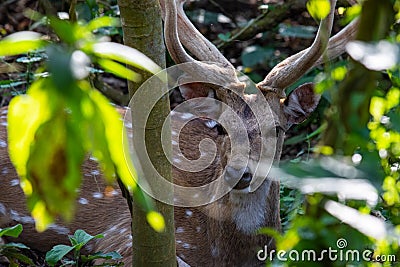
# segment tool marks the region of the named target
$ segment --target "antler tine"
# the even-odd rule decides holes
[[[218,62],[202,62],[194,59],[186,52],[181,43],[178,35],[177,14],[177,9],[175,0],[165,0],[164,4],[165,12],[165,23],[164,30],[166,46],[175,63],[194,63],[189,65],[182,65],[181,67],[184,71],[192,76],[193,79],[207,77],[207,82],[215,85],[220,88],[229,88],[235,90],[237,93],[242,94],[244,90],[244,84],[239,81],[234,68],[231,64],[227,65],[222,65]],[[217,93],[221,98],[225,98],[225,94],[224,90],[218,90]]]
[[[333,25],[334,12],[336,3],[336,0],[330,0],[331,10],[327,17],[321,21],[316,37],[312,45],[308,48],[288,58],[277,65],[273,68],[263,81],[256,85],[261,91],[272,91],[278,93],[281,97],[285,96],[284,90],[298,79],[318,61],[326,49],[328,43],[324,41],[324,35],[329,36]]]
[[[179,27],[179,38],[183,45],[200,60],[219,63],[223,66],[227,66],[234,67],[222,54],[216,47],[214,44],[207,39],[199,32],[188,18],[185,13],[183,7],[186,0],[178,0],[177,7],[177,11],[178,19],[177,24]],[[165,1],[169,0],[160,0],[160,3],[163,14],[164,20],[166,15],[165,8]]]
[[[347,43],[350,41],[355,39],[359,23],[359,19],[355,19],[339,32],[337,34],[330,38],[326,52],[326,57],[321,56],[313,65],[313,67],[317,66],[321,64],[326,60],[331,60],[339,56],[345,52],[345,48]]]
[[[168,50],[172,58],[177,64],[181,63],[192,62],[196,61],[186,52],[181,43],[178,35],[177,22],[177,10],[175,0],[165,0],[165,25],[164,32],[166,44]]]

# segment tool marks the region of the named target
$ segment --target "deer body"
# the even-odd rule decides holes
[[[132,240],[130,233],[131,219],[128,207],[117,185],[112,188],[105,184],[95,160],[89,157],[82,166],[83,181],[77,203],[76,217],[69,225],[59,221],[51,225],[49,229],[40,234],[36,232],[33,219],[26,208],[25,197],[19,185],[19,179],[9,159],[6,142],[7,138],[6,124],[7,108],[1,108],[0,112],[1,116],[0,123],[0,182],[1,186],[0,203],[0,228],[22,223],[25,229],[18,240],[31,248],[45,252],[58,244],[68,244],[68,235],[73,234],[76,229],[83,229],[91,234],[103,233],[105,237],[88,244],[87,252],[106,251],[118,251],[124,258],[125,266],[131,266]],[[175,207],[176,240],[177,255],[192,266],[253,266],[257,263],[256,254],[257,249],[267,244],[272,244],[270,239],[265,236],[255,236],[251,232],[261,226],[268,226],[279,229],[279,185],[277,181],[271,188],[268,197],[260,191],[255,192],[261,195],[265,202],[260,205],[266,210],[251,206],[256,206],[260,203],[256,198],[247,204],[241,200],[242,194],[227,196],[212,204],[200,207],[191,208]],[[196,119],[184,127],[181,134],[188,137],[180,140],[181,152],[189,158],[199,157],[193,148],[198,146],[199,141],[205,138],[209,138],[221,143],[221,137],[216,127],[206,127],[207,120]],[[174,183],[190,185],[207,182],[206,177],[210,180],[223,170],[221,163],[216,159],[211,166],[201,172],[195,173],[185,173],[173,167]],[[252,220],[261,216],[261,222],[247,233],[239,230],[238,223],[246,224],[246,220]],[[181,118],[189,114],[174,113],[172,117],[172,125],[179,125]],[[242,218],[235,218],[240,216],[240,212],[246,212]],[[228,198],[235,199],[233,203]]]
[[[261,150],[275,147],[273,160],[276,165],[279,161],[285,131],[293,124],[302,122],[317,106],[319,98],[314,92],[311,84],[301,85],[287,97],[283,90],[302,76],[310,68],[321,62],[321,55],[326,50],[330,59],[343,53],[345,43],[354,37],[356,23],[351,24],[329,40],[328,45],[321,41],[321,28],[329,34],[332,27],[334,8],[321,24],[316,38],[311,47],[296,54],[277,65],[257,86],[262,93],[255,95],[245,95],[244,83],[239,80],[233,67],[212,44],[199,33],[187,18],[182,8],[184,0],[160,0],[165,22],[165,39],[168,50],[176,63],[192,63],[191,67],[183,66],[184,71],[191,79],[201,79],[203,83],[188,83],[180,88],[182,96],[187,100],[203,97],[213,98],[231,107],[244,126],[245,132],[240,134],[234,130],[228,135],[217,122],[206,117],[196,117],[190,113],[173,112],[171,118],[173,153],[173,173],[174,183],[182,186],[193,187],[202,186],[222,177],[221,185],[227,185],[233,190],[203,206],[175,207],[175,219],[177,256],[192,266],[255,266],[264,264],[257,259],[257,251],[266,246],[270,249],[274,248],[274,242],[270,237],[254,234],[260,227],[270,227],[280,231],[279,204],[279,182],[269,176],[253,191],[252,184],[258,177],[257,171]],[[1,108],[0,113],[0,228],[22,223],[25,229],[18,240],[33,248],[46,251],[56,244],[68,242],[66,234],[71,234],[77,229],[83,229],[92,234],[104,233],[105,237],[92,243],[88,248],[89,252],[117,250],[124,258],[125,266],[131,265],[131,214],[117,185],[111,189],[105,185],[96,162],[89,157],[82,166],[83,179],[77,203],[76,217],[73,222],[67,225],[57,222],[41,235],[34,231],[34,221],[26,210],[24,198],[17,175],[9,159],[7,148],[7,108]],[[216,155],[207,167],[195,172],[184,171],[175,164],[181,162],[183,157],[192,160],[201,159],[202,154],[198,147],[203,138],[211,140],[216,145]],[[205,105],[203,114],[212,113],[229,127],[235,128],[235,122],[225,110]],[[257,101],[267,102],[271,112],[261,112],[261,122],[257,121],[249,106],[260,106]],[[244,136],[248,138],[250,146],[242,148],[242,141],[233,145],[232,140],[242,140]],[[269,125],[266,134],[262,135],[258,127],[259,123]],[[182,44],[200,60],[208,62],[199,62],[186,53]],[[184,120],[193,116],[192,120],[181,129]],[[335,5],[336,0],[331,0],[331,7]],[[203,77],[210,79],[205,82]]]

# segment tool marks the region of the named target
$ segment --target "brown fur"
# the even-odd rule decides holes
[[[273,242],[269,237],[254,234],[258,227],[265,226],[280,230],[279,205],[279,182],[267,179],[255,192],[245,194],[229,193],[218,200],[206,206],[185,208],[186,207],[175,207],[176,243],[177,255],[192,266],[253,266],[262,264],[256,257],[258,250],[266,245],[273,248]],[[117,251],[123,255],[125,266],[131,266],[130,212],[117,186],[114,186],[115,194],[105,194],[106,188],[95,161],[87,159],[82,167],[83,183],[78,199],[76,216],[73,222],[67,225],[58,221],[48,230],[40,234],[36,233],[32,219],[26,210],[23,192],[17,184],[18,177],[9,159],[6,143],[7,138],[6,123],[6,108],[1,108],[0,113],[0,182],[1,186],[0,203],[0,227],[11,226],[22,222],[25,230],[18,240],[35,249],[45,251],[57,244],[63,243],[68,244],[67,234],[72,234],[77,229],[83,229],[92,234],[104,233],[105,237],[92,243],[88,248],[89,252],[102,251]],[[179,147],[188,159],[197,159],[200,154],[197,148],[200,141],[206,137],[217,143],[217,156],[211,165],[203,171],[191,173],[182,171],[175,167],[173,169],[174,182],[184,186],[198,186],[208,183],[221,175],[227,161],[227,152],[230,148],[229,138],[218,133],[217,129],[206,125],[206,119],[194,119],[185,126],[180,134]],[[254,122],[251,115],[238,103],[238,113],[245,123],[251,143],[250,159],[257,160],[257,149],[263,141],[258,131],[252,129]],[[274,120],[283,126],[287,121],[278,96],[270,94],[265,96],[274,113]],[[279,160],[283,137],[283,131],[277,137],[275,161]],[[181,123],[181,114],[175,113],[172,117],[172,130],[176,129]],[[260,224],[251,225],[252,216],[262,220]],[[242,227],[241,223],[250,225]]]

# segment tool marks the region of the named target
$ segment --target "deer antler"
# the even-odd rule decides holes
[[[316,61],[313,65],[313,67],[317,66],[321,64],[326,60],[331,60],[337,57],[345,52],[345,48],[347,43],[352,40],[355,39],[359,23],[359,19],[355,19],[339,32],[337,34],[330,38],[326,52],[326,58],[325,58],[321,56],[318,61]]]
[[[214,46],[215,50],[212,49],[212,44],[204,41],[205,39],[194,27],[187,18],[183,24],[179,24],[180,33],[178,36],[178,27],[177,8],[175,0],[165,0],[163,4],[165,9],[165,26],[164,30],[166,45],[169,52],[176,64],[185,63],[193,63],[188,66],[183,64],[184,71],[191,75],[194,78],[200,79],[200,81],[207,77],[207,81],[211,84],[220,85],[216,87],[223,87],[233,89],[239,94],[243,94],[244,88],[244,84],[239,81],[234,68],[219,52],[212,56],[211,50],[218,51]],[[184,49],[180,41],[180,36],[185,36],[186,40],[190,37],[191,39],[190,51],[194,54],[198,56],[200,60],[208,60],[213,59],[210,63],[198,61],[191,57]],[[225,93],[223,90],[218,90],[217,93],[223,101]],[[194,44],[203,43],[201,49]],[[183,10],[181,6],[181,19],[184,15]],[[205,51],[199,51],[203,49],[209,51],[208,53]],[[184,1],[179,0],[182,4]]]
[[[231,63],[223,56],[221,52],[217,49],[215,45],[203,36],[194,26],[188,18],[183,10],[183,6],[186,0],[178,0],[177,7],[177,17],[178,15],[177,23],[179,26],[180,31],[178,35],[183,45],[190,51],[200,60],[220,63],[223,66],[228,66],[233,67]],[[164,20],[166,15],[165,4],[165,0],[160,0],[160,2]],[[195,36],[197,38],[192,38]]]
[[[316,37],[312,45],[308,48],[288,58],[277,65],[273,68],[263,81],[257,84],[258,88],[263,91],[273,91],[283,97],[285,96],[284,89],[293,83],[303,75],[307,71],[319,60],[326,49],[328,42],[324,41],[324,36],[330,36],[333,23],[334,13],[336,2],[336,0],[330,0],[331,10],[327,17],[321,21]]]

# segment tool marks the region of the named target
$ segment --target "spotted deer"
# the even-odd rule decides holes
[[[185,157],[191,161],[202,157],[198,147],[201,140],[208,138],[216,144],[216,155],[209,166],[197,172],[187,172],[173,165],[174,183],[185,186],[201,186],[222,177],[222,183],[231,189],[228,193],[208,204],[196,207],[175,207],[176,246],[179,265],[202,266],[255,266],[264,264],[255,257],[259,248],[274,248],[274,241],[271,237],[256,234],[257,229],[267,226],[280,231],[279,200],[279,181],[270,177],[264,180],[256,190],[252,190],[253,182],[258,179],[257,165],[262,147],[267,149],[272,146],[268,141],[274,140],[273,162],[277,165],[280,157],[285,131],[292,125],[303,121],[317,107],[319,96],[314,94],[312,84],[306,84],[299,87],[286,97],[285,90],[311,68],[322,63],[324,51],[326,59],[331,59],[343,53],[345,44],[354,37],[357,23],[351,23],[327,42],[323,42],[322,33],[330,35],[333,22],[335,0],[331,0],[331,12],[320,24],[315,40],[310,47],[288,58],[274,67],[264,80],[256,85],[263,94],[253,95],[245,94],[245,85],[236,74],[233,66],[216,48],[212,43],[202,36],[185,15],[183,8],[184,0],[160,0],[165,22],[165,41],[172,58],[177,64],[191,62],[192,67],[183,69],[192,78],[208,77],[209,83],[187,83],[180,88],[183,97],[187,100],[202,97],[207,97],[219,100],[232,108],[245,127],[250,146],[245,152],[229,153],[233,149],[231,140],[243,138],[236,133],[227,134],[220,120],[226,125],[233,124],[235,120],[225,115],[225,111],[211,106],[203,106],[202,114],[213,112],[218,119],[210,119],[206,116],[198,117],[191,113],[171,112],[173,148],[173,164]],[[44,232],[39,234],[34,230],[34,221],[25,208],[24,196],[19,184],[19,179],[9,158],[7,148],[7,107],[0,109],[0,228],[22,223],[24,230],[18,241],[40,251],[47,251],[57,244],[68,242],[67,235],[80,228],[92,234],[103,233],[105,237],[88,245],[88,252],[117,250],[124,258],[125,265],[131,265],[131,216],[126,202],[117,186],[112,187],[104,183],[95,158],[88,157],[82,167],[83,181],[77,201],[76,217],[72,223],[67,224],[57,221]],[[254,104],[258,105],[260,98],[266,101],[272,112],[272,116],[262,116],[271,129],[266,130],[267,136],[262,136],[258,125],[265,123],[256,120],[256,116],[250,107]],[[184,45],[198,60],[193,59],[185,50]],[[180,130],[181,125],[189,118],[189,122]],[[247,157],[247,161],[243,164],[242,157]],[[120,108],[122,115],[127,111]],[[181,155],[176,154],[180,149]]]

